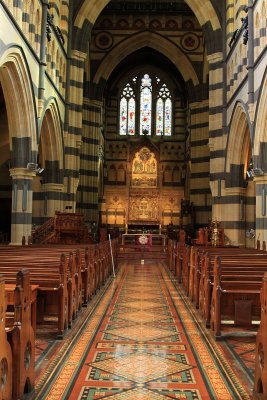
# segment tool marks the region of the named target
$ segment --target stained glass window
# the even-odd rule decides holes
[[[122,93],[120,104],[120,135],[124,135],[128,134],[133,135],[135,134],[135,97],[134,92],[130,84],[127,84],[124,89]]]
[[[172,127],[172,104],[170,92],[166,85],[164,83],[158,93],[158,97],[156,111],[156,135],[159,135],[170,136],[172,132],[171,133]]]
[[[148,74],[145,74],[142,79],[141,82],[140,104],[140,134],[143,135],[151,135],[151,131],[152,111],[152,88],[151,79]]]
[[[157,76],[151,76],[148,74],[144,74],[141,76],[134,76],[131,80],[131,84],[127,83],[122,92],[120,102],[120,135],[134,135],[137,133],[141,135],[145,135],[170,136],[172,133],[172,101],[170,91],[165,83]],[[139,132],[136,132],[136,128],[139,124]]]
[[[164,104],[162,99],[160,97],[157,102],[157,109],[156,113],[157,115],[156,119],[157,123],[156,128],[156,134],[159,135],[163,135],[163,129],[164,123],[163,125],[164,117]]]

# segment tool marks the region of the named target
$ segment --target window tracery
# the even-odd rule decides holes
[[[172,132],[172,100],[171,93],[166,83],[165,83],[157,76],[151,76],[147,73],[137,76],[135,76],[126,84],[122,90],[120,100],[119,129],[120,135],[142,135],[171,136]]]

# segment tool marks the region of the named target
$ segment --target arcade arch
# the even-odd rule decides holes
[[[36,122],[36,107],[34,99],[33,88],[28,66],[24,55],[20,48],[16,47],[11,47],[1,56],[0,71],[0,81],[1,87],[3,108],[2,113],[4,117],[3,121],[5,128],[1,135],[0,159],[5,163],[4,172],[7,185],[5,204],[7,215],[6,226],[9,225],[7,221],[12,221],[11,229],[8,232],[12,244],[21,244],[23,237],[27,238],[31,235],[32,215],[32,182],[35,172],[27,168],[28,164],[36,162],[37,127]]]
[[[254,238],[247,237],[246,232],[255,228],[255,183],[248,176],[247,171],[249,170],[252,157],[252,148],[249,121],[245,108],[240,102],[238,102],[233,113],[232,118],[226,151],[225,172],[225,196],[230,198],[229,205],[224,205],[222,212],[222,220],[224,221],[226,234],[233,244],[246,245],[246,247],[255,247]]]

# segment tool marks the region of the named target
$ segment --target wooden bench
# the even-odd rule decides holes
[[[80,258],[81,262],[80,266],[82,279],[82,299],[83,305],[86,305],[96,291],[107,279],[111,275],[112,265],[110,245],[109,240],[98,244],[83,244],[67,245],[57,244],[52,246],[41,245],[41,248],[49,248],[50,250],[59,249],[63,252],[72,249],[73,252],[78,250],[81,254]],[[117,265],[118,239],[112,239],[111,243],[113,254],[114,264]],[[39,246],[34,245],[30,247],[35,247],[39,249]]]
[[[236,270],[236,266],[231,266],[232,270],[230,274],[230,269],[224,270],[225,260],[222,260],[220,256],[216,256],[214,261],[213,270],[213,283],[212,288],[210,313],[211,315],[211,328],[216,338],[220,338],[222,334],[221,329],[222,320],[227,319],[234,320],[236,325],[250,326],[252,319],[260,318],[260,290],[262,283],[262,278],[264,274],[264,267],[266,272],[267,270],[266,260],[263,269],[260,268],[253,264],[249,266],[250,270],[248,274],[245,274],[241,271],[244,270],[244,259],[240,268],[241,269]],[[238,306],[237,301],[242,302],[242,306]],[[246,261],[251,262],[251,260]]]
[[[20,248],[13,248],[12,251],[6,249],[0,248],[0,269],[1,267],[1,263],[17,259],[21,263],[35,265],[30,268],[38,267],[42,264],[44,268],[53,268],[53,263],[57,264],[60,257],[63,251],[66,251],[66,257],[68,258],[67,273],[67,278],[70,301],[69,307],[72,309],[69,312],[72,316],[69,321],[71,325],[71,320],[75,318],[82,305],[82,288],[81,265],[81,259],[80,250],[78,249],[73,253],[68,248],[63,249],[59,247],[34,247],[38,253],[38,257],[29,246]]]
[[[93,295],[106,281],[112,270],[112,263],[109,241],[100,244],[58,245],[33,245],[25,247],[23,246],[0,246],[0,271],[7,273],[7,278],[10,283],[14,282],[15,274],[19,268],[29,268],[31,272],[31,283],[39,285],[38,292],[38,313],[39,317],[38,322],[42,322],[43,317],[45,313],[54,314],[58,315],[58,338],[62,336],[67,327],[71,327],[73,321],[77,316],[82,304],[86,305],[89,300]],[[113,239],[111,243],[113,251],[114,261],[116,266],[117,248],[118,239]],[[69,253],[64,259],[64,264],[62,258],[60,266],[59,262],[62,252]],[[70,254],[70,250],[74,250]]]
[[[46,259],[34,256],[30,257],[25,253],[18,250],[7,258],[7,254],[3,252],[1,247],[0,252],[0,272],[4,274],[7,283],[14,283],[17,272],[22,268],[28,268],[30,271],[31,284],[38,285],[38,296],[37,300],[38,314],[38,323],[43,320],[44,311],[58,316],[58,338],[62,338],[64,332],[69,325],[71,325],[73,305],[73,295],[72,286],[68,274],[68,269],[70,261],[64,254]],[[45,303],[42,308],[41,303]]]
[[[211,295],[214,282],[214,261],[216,256],[220,255],[224,261],[223,274],[225,280],[229,280],[233,276],[238,276],[242,275],[244,280],[246,276],[254,275],[262,277],[262,273],[266,270],[267,266],[266,260],[266,256],[262,254],[238,253],[234,254],[230,253],[229,254],[225,253],[210,254],[209,252],[205,252],[203,257],[201,258],[199,274],[201,279],[196,279],[194,290],[194,299],[196,307],[199,309],[208,328],[210,324]]]
[[[235,247],[201,247],[201,248],[193,246],[190,252],[189,272],[188,293],[190,299],[196,303],[196,306],[198,309],[199,297],[201,297],[201,291],[203,287],[203,281],[205,281],[206,277],[205,265],[209,262],[213,262],[212,261],[215,255],[222,255],[225,257],[233,258],[236,257],[257,257],[260,255],[265,256],[265,253],[252,249],[246,249]],[[212,274],[212,269],[208,269],[208,274],[210,270]]]
[[[0,278],[0,340],[1,344],[0,349],[0,366],[1,374],[0,397],[2,399],[12,399],[12,352],[10,344],[7,338],[7,334],[5,328],[6,299],[5,292],[5,282],[4,277],[1,273]]]
[[[12,399],[22,399],[25,393],[29,393],[34,389],[35,373],[35,336],[31,321],[31,295],[32,289],[30,283],[30,274],[29,270],[20,270],[16,276],[16,287],[14,291],[14,315],[12,324],[9,317],[9,327],[6,327],[7,335],[12,351]]]
[[[255,369],[255,373],[253,393],[255,398],[259,398],[263,400],[267,400],[267,274],[266,272],[263,278],[263,282],[261,292],[261,320],[259,329],[257,335],[256,346]]]

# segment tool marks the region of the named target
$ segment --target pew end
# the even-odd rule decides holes
[[[0,349],[0,365],[1,375],[0,396],[0,400],[8,399],[12,399],[12,350],[7,338],[7,333],[5,329],[5,312],[6,306],[5,287],[5,283],[4,276],[0,274],[0,305],[1,303],[0,312],[0,340],[1,344]]]

